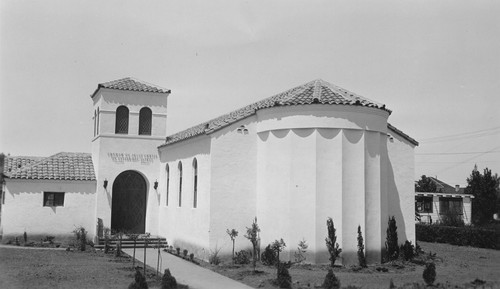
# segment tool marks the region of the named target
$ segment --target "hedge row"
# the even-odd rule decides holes
[[[470,226],[460,227],[453,227],[436,225],[416,224],[416,236],[418,241],[445,243],[462,246],[470,246],[474,247],[495,249],[500,250],[500,232],[493,230],[487,230]]]

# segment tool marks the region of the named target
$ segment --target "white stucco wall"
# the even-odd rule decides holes
[[[2,242],[5,242],[18,236],[21,241],[24,232],[27,233],[29,241],[38,241],[48,235],[52,235],[56,237],[55,241],[64,242],[73,237],[72,231],[76,228],[80,226],[84,227],[89,233],[88,237],[92,239],[96,224],[94,221],[95,193],[96,181],[70,181],[36,180],[6,179],[6,185],[5,204],[3,205],[2,212],[3,237]],[[64,192],[64,206],[56,207],[44,207],[43,202],[44,192]]]
[[[210,207],[211,202],[210,195],[211,177],[210,138],[206,136],[201,136],[180,143],[160,148],[159,153],[161,162],[159,166],[160,174],[160,179],[159,191],[161,195],[158,218],[158,233],[167,239],[170,245],[188,250],[200,258],[205,258],[208,253],[209,241]],[[197,207],[193,208],[194,192],[194,172],[192,164],[195,157],[198,165]],[[178,165],[182,161],[183,174],[181,206],[179,206],[179,176]],[[168,164],[170,174],[168,207],[166,202],[167,194],[166,164]]]
[[[414,191],[414,145],[410,143],[404,138],[390,130],[387,132],[390,136],[387,143],[388,151],[388,162],[387,166],[388,180],[388,210],[389,216],[394,216],[396,220],[398,235],[398,239],[399,243],[403,243],[408,240],[415,244],[415,214]],[[384,221],[387,223],[388,219]]]
[[[254,218],[259,216],[256,211],[256,190],[257,150],[255,116],[252,116],[211,134],[211,167],[210,220],[210,251],[221,247],[221,255],[230,255],[232,248],[232,244],[226,232],[227,229],[235,229],[240,233],[235,245],[236,251],[251,247],[251,243],[243,237],[246,232],[246,227],[250,227]],[[246,131],[238,130],[242,125]]]

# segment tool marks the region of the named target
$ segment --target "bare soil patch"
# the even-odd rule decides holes
[[[92,250],[83,252],[75,251],[32,249],[0,248],[0,288],[97,288],[127,288],[133,282],[135,271],[132,267],[132,260],[129,256],[119,257]],[[148,267],[147,276],[149,288],[159,288],[161,281],[155,278],[155,271]],[[136,262],[136,267],[144,264]]]
[[[418,242],[427,255],[429,252],[436,253],[435,261],[437,274],[436,282],[447,288],[500,288],[500,251],[496,250],[456,246],[445,244]],[[364,269],[340,267],[334,268],[334,273],[340,280],[343,288],[351,285],[363,288],[389,288],[391,279],[396,286],[401,287],[414,283],[424,284],[422,274],[425,266],[409,262],[396,262],[392,263],[370,265]],[[251,265],[238,265],[224,264],[216,266],[204,263],[204,266],[221,274],[244,283],[255,288],[276,288],[271,281],[276,278],[276,268],[264,266],[260,264],[257,267],[258,273],[254,275]],[[322,284],[329,267],[325,265],[315,265],[306,264],[302,265],[294,265],[288,270],[292,278],[293,288],[316,288]],[[483,284],[475,283],[476,278],[487,282]]]

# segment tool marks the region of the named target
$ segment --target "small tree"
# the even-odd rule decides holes
[[[436,278],[436,268],[434,263],[430,262],[431,263],[427,263],[425,268],[423,272],[423,278],[426,284],[430,286],[433,284]]]
[[[418,192],[436,192],[437,188],[435,183],[433,182],[431,178],[424,175],[422,175],[420,180],[418,180],[415,184],[415,191]]]
[[[290,274],[289,273],[288,268],[289,264],[285,263],[281,263],[278,259],[277,277],[277,281],[279,288],[292,288],[292,279]]]
[[[279,240],[275,240],[272,244],[271,248],[276,252],[278,264],[280,262],[279,253],[283,251],[286,246],[286,245],[282,238],[278,241]]]
[[[138,269],[137,269],[134,277],[135,279],[128,287],[128,289],[148,289],[148,285],[145,278]]]
[[[247,234],[244,236],[251,241],[253,248],[253,269],[255,273],[256,267],[257,254],[258,238],[258,234],[260,231],[260,229],[257,223],[257,218],[256,216],[250,228],[247,227]]]
[[[399,255],[399,250],[398,239],[396,221],[394,216],[393,216],[389,218],[387,231],[386,232],[386,241],[385,245],[386,249],[386,257],[387,261],[395,260],[398,259]]]
[[[364,244],[361,229],[360,224],[358,227],[358,238],[357,236],[358,244],[358,249],[357,253],[358,257],[358,262],[360,267],[365,268],[367,267],[366,259],[364,251]]]
[[[334,274],[332,269],[330,267],[326,276],[323,283],[322,288],[329,289],[340,289],[341,286],[340,281]]]
[[[238,235],[238,231],[234,230],[236,229],[230,229],[232,230],[227,229],[226,231],[230,238],[232,242],[232,257],[233,263],[234,265],[235,243],[235,239]]]
[[[400,255],[402,255],[405,261],[409,261],[414,259],[413,258],[415,257],[415,248],[411,242],[411,241],[406,240],[404,244],[400,246]]]
[[[327,221],[328,237],[325,239],[326,243],[330,256],[331,267],[333,268],[335,264],[336,259],[337,259],[342,251],[342,250],[339,246],[339,244],[335,241],[337,240],[336,231],[332,218],[328,218]]]
[[[484,224],[491,220],[494,213],[498,212],[496,207],[498,202],[500,179],[497,174],[492,174],[491,170],[485,168],[482,175],[478,170],[476,164],[470,176],[467,180],[468,185],[466,188],[466,192],[474,195],[474,199],[472,201],[472,221],[476,224]]]
[[[146,276],[146,263],[147,265],[146,261],[147,257],[146,259],[147,253],[146,255],[146,250],[148,246],[149,241],[150,233],[146,233],[144,237],[144,262],[143,260],[144,268],[144,276]]]
[[[297,250],[294,254],[296,263],[300,263],[306,260],[305,252],[306,253],[308,246],[308,245],[305,239],[302,239],[298,244]]]
[[[132,268],[135,268],[135,260],[136,246],[137,240],[139,236],[139,234],[135,234],[131,233],[127,235],[129,239],[133,241],[133,256],[132,260],[133,260]]]
[[[162,278],[161,285],[161,289],[177,289],[177,283],[175,277],[172,276],[170,271],[169,269],[165,269],[164,274]]]

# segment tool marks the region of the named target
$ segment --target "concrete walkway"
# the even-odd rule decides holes
[[[174,256],[166,252],[161,251],[160,268],[160,272],[163,273],[165,269],[169,269],[173,276],[176,278],[177,282],[189,286],[189,288],[198,289],[251,289],[253,288],[216,273],[210,270],[201,267],[197,265]],[[157,264],[157,249],[151,249],[146,249],[147,258],[146,262],[149,267],[156,268]],[[136,249],[136,259],[142,263],[144,259],[144,248]],[[131,256],[133,255],[133,249],[122,249],[122,251]]]

